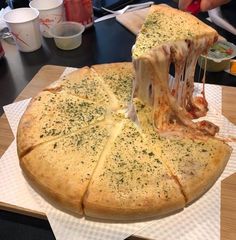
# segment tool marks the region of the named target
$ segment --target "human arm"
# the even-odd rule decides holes
[[[207,11],[209,10],[217,7],[228,3],[229,2],[231,1],[229,0],[201,0],[200,6],[200,10],[203,11]],[[192,0],[179,0],[179,8],[183,10],[184,10],[194,1]]]

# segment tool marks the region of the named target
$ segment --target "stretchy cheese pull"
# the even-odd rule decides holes
[[[193,96],[194,90],[194,74],[198,58],[201,54],[206,53],[211,45],[217,40],[217,32],[203,23],[190,14],[171,8],[165,5],[157,5],[152,7],[138,36],[133,51],[133,62],[136,74],[133,86],[133,98],[137,97],[146,104],[152,106],[153,110],[153,123],[158,132],[172,131],[176,133],[176,130],[183,132],[192,132],[207,135],[214,135],[220,130],[212,123],[202,124],[193,122],[192,119],[201,117],[206,115],[208,109],[204,91],[205,73],[203,79],[203,87],[202,96]],[[169,69],[172,62],[175,67],[175,80],[169,83]]]

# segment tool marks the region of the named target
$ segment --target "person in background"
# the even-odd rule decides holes
[[[226,4],[230,2],[230,0],[201,0],[200,6],[200,10],[203,11],[207,11],[220,6]],[[194,0],[179,0],[179,7],[181,10],[185,10],[193,1]]]
[[[0,0],[0,10],[3,8],[7,7],[7,2],[3,0]]]
[[[228,29],[227,30],[232,29],[229,31],[235,35],[236,35],[236,19],[235,15],[236,7],[236,0],[201,0],[200,5],[200,11],[205,12],[210,10],[210,12],[215,10],[219,12],[220,13],[220,17],[223,18],[220,22],[226,24]],[[179,0],[179,8],[182,10],[186,10],[186,8],[195,0]],[[212,17],[210,17],[213,22],[215,22],[213,18],[212,20]],[[220,26],[218,21],[216,24]]]

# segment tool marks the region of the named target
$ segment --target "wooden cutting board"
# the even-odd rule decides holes
[[[222,181],[221,202],[221,240],[235,240],[236,232],[236,174],[234,174]],[[47,66],[42,67],[39,71],[26,87],[20,94],[15,101],[18,101],[35,96],[37,93],[50,84],[54,81],[58,79],[65,69],[65,67],[49,65],[45,65]],[[223,115],[227,117],[231,121],[236,125],[236,115],[235,104],[236,88],[222,86],[222,111]],[[13,140],[14,138],[5,115],[4,113],[0,119],[0,156],[1,156]],[[5,203],[0,202],[0,209],[4,209],[10,211],[20,213],[31,216],[46,219],[45,213],[41,212],[36,212],[29,209],[25,209]],[[141,239],[134,236],[127,239],[136,240]]]
[[[128,29],[131,32],[136,35],[137,35],[148,13],[149,9],[150,8],[146,8],[144,9],[138,10],[131,12],[127,12],[121,15],[116,16],[116,20],[122,25]],[[225,38],[221,36],[218,37],[222,39],[223,40],[225,40]]]
[[[138,10],[130,12],[127,12],[121,15],[116,16],[116,20],[125,27],[129,30],[136,35],[138,35],[137,34],[141,28],[142,25],[147,15],[149,8],[145,8],[145,9]]]

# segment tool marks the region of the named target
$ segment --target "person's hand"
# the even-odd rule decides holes
[[[203,11],[207,11],[209,10],[217,7],[227,3],[231,1],[229,0],[201,0],[200,6],[200,10]],[[193,1],[194,0],[179,0],[179,7],[181,10],[185,10]]]

